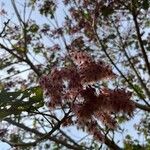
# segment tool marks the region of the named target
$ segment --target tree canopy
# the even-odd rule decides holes
[[[0,85],[0,114],[1,124],[0,133],[1,141],[6,143],[12,148],[25,150],[36,149],[50,149],[55,150],[59,149],[90,150],[106,149],[119,150],[123,149],[128,150],[149,150],[150,148],[150,89],[150,0],[130,0],[126,1],[120,0],[54,0],[10,0],[8,1],[2,1],[0,9],[1,26],[0,31],[0,66],[1,70]],[[127,132],[127,126],[131,125],[131,132]],[[133,133],[137,135],[134,138]]]

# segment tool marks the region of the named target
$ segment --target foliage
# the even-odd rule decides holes
[[[105,1],[101,0],[59,0],[55,1],[51,0],[24,0],[20,2],[19,0],[3,1],[0,12],[0,16],[3,20],[0,33],[0,62],[1,75],[0,92],[0,116],[2,127],[0,131],[1,140],[18,149],[73,149],[77,150],[82,149],[103,149],[107,148],[116,150],[125,149],[150,149],[149,135],[150,89],[150,64],[149,60],[150,52],[150,33],[149,29],[150,23],[150,1],[146,0],[128,0],[125,4],[123,0],[109,0]],[[139,139],[132,137],[132,133],[125,134],[126,127],[122,126],[130,119],[134,122],[138,117],[138,120],[132,128],[140,137],[144,138],[144,142]],[[71,127],[77,129],[79,134],[86,133],[87,135],[77,140],[65,130]],[[118,142],[116,135],[123,135],[125,138]],[[9,12],[9,6],[13,8],[13,12]],[[10,131],[13,127],[14,131]]]

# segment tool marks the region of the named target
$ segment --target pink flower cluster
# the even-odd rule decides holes
[[[123,89],[113,89],[115,90],[100,88],[96,90],[94,86],[93,87],[94,83],[103,79],[107,78],[109,79],[117,76],[113,72],[111,68],[102,61],[96,62],[88,53],[75,51],[76,52],[70,52],[69,56],[73,64],[69,66],[62,68],[58,69],[54,68],[49,75],[42,76],[40,80],[40,84],[46,92],[46,94],[51,98],[49,107],[54,108],[57,106],[62,106],[68,104],[71,108],[72,112],[76,115],[78,125],[84,127],[91,133],[96,137],[101,137],[98,133],[98,124],[93,121],[93,118],[99,120],[104,124],[110,128],[115,128],[117,123],[112,114],[120,113],[127,114],[131,116],[135,108],[134,103],[130,100],[131,96],[131,92],[127,92]],[[91,126],[91,122],[92,123],[96,124],[95,127]],[[67,122],[71,122],[71,117]]]

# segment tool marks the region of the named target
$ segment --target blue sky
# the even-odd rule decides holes
[[[126,131],[124,132],[129,133],[134,137],[139,139],[140,138],[142,143],[143,141],[143,137],[139,137],[138,136],[138,135],[133,128],[134,123],[138,122],[140,117],[139,116],[139,115],[132,120],[122,125],[122,127],[125,127]],[[14,22],[17,21],[15,17],[15,14],[12,13],[13,8],[12,7],[10,3],[11,0],[0,0],[1,4],[3,1],[5,4],[6,11],[10,14],[10,19],[14,20]],[[38,13],[33,13],[34,18],[36,18],[36,19],[39,23],[43,23],[45,20],[44,16],[43,18],[38,15]],[[1,142],[0,143],[0,150],[6,150],[10,149],[10,146],[8,144]],[[75,138],[76,135],[77,137],[79,132],[75,131],[72,127],[64,130],[67,132],[68,132],[68,130],[72,132],[72,134]],[[0,18],[0,26],[2,25],[5,20],[6,19],[2,19],[1,15]],[[58,13],[58,17],[61,22],[62,17],[62,13]],[[121,140],[125,137],[120,137],[120,135],[117,135],[116,139],[120,140],[118,139],[122,139]],[[81,134],[80,132],[80,136],[84,136],[87,134]]]

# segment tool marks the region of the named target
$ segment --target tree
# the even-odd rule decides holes
[[[0,99],[0,117],[2,121],[3,128],[0,130],[1,140],[18,149],[32,149],[37,148],[50,149],[102,149],[107,148],[116,150],[125,149],[150,149],[149,127],[150,97],[150,65],[149,61],[150,41],[149,28],[150,24],[149,20],[150,15],[149,0],[129,0],[125,4],[123,0],[110,0],[106,1],[98,0],[66,0],[62,1],[44,0],[30,0],[18,1],[12,0],[7,3],[3,3],[0,14],[4,21],[0,33],[1,61],[0,66],[2,71]],[[133,119],[138,116],[141,120],[135,124],[135,131],[144,138],[144,143],[134,137],[130,133],[126,135],[121,125],[129,119]],[[87,135],[78,141],[63,129],[71,127],[78,128],[80,134],[83,130]],[[13,8],[14,14],[12,18],[7,10],[8,3]],[[119,133],[126,136],[123,140],[118,142],[116,137]],[[9,131],[12,127],[16,127],[14,132]]]

